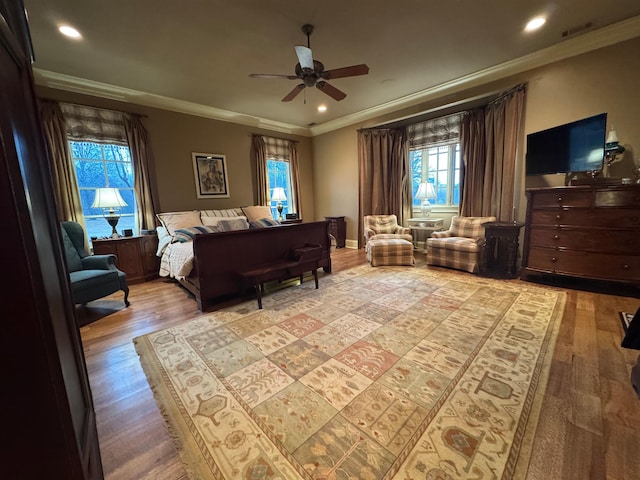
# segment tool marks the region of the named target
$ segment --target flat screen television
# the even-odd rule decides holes
[[[602,113],[590,117],[527,135],[526,168],[526,175],[536,175],[583,172],[601,169],[604,162],[607,113]]]

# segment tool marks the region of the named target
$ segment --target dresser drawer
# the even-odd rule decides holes
[[[623,206],[640,208],[640,186],[637,188],[631,188],[623,190],[601,191],[596,192],[595,197],[595,206],[600,207],[614,207]]]
[[[562,274],[623,281],[640,281],[640,256],[617,255],[604,253],[598,253],[547,248],[531,246],[527,261],[527,268],[558,274]]]
[[[640,251],[637,244],[640,237],[640,230],[626,230],[604,229],[595,230],[588,228],[537,228],[533,227],[529,234],[529,242],[531,246],[535,246],[581,250],[593,252],[602,252],[629,255],[637,255]]]
[[[614,208],[610,208],[594,209],[590,208],[578,209],[566,209],[561,209],[535,210],[531,212],[531,226],[554,225],[581,226],[612,228],[640,228],[640,209]]]
[[[591,205],[591,196],[590,192],[580,191],[573,191],[561,190],[559,191],[552,191],[540,192],[533,196],[531,204],[532,208],[559,207],[567,206],[574,207],[587,207]]]

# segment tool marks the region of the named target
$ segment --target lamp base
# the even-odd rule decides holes
[[[422,204],[421,209],[423,218],[429,218],[432,208],[431,203],[427,200],[425,200]]]
[[[283,217],[282,215],[283,209],[283,205],[279,203],[278,202],[277,208],[278,214],[279,212],[279,216],[278,220],[280,221],[283,221]]]
[[[120,236],[117,231],[116,227],[119,221],[119,216],[112,215],[110,216],[105,216],[105,218],[109,224],[112,228],[112,231],[111,238],[120,238]]]

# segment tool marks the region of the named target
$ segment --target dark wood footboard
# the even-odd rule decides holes
[[[321,221],[297,224],[287,224],[273,227],[196,235],[193,242],[194,254],[194,267],[192,272],[181,284],[194,294],[199,310],[206,311],[221,297],[240,294],[242,284],[240,273],[279,259],[287,258],[295,248],[311,244],[321,246],[322,252],[318,265],[327,272],[331,271],[329,221]]]

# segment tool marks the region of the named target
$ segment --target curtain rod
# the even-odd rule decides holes
[[[82,103],[64,101],[49,99],[48,100],[56,101],[60,103],[64,103],[77,106],[98,109],[112,112],[137,116],[141,118],[148,118],[148,115],[119,110],[100,107],[94,105],[80,104]]]

